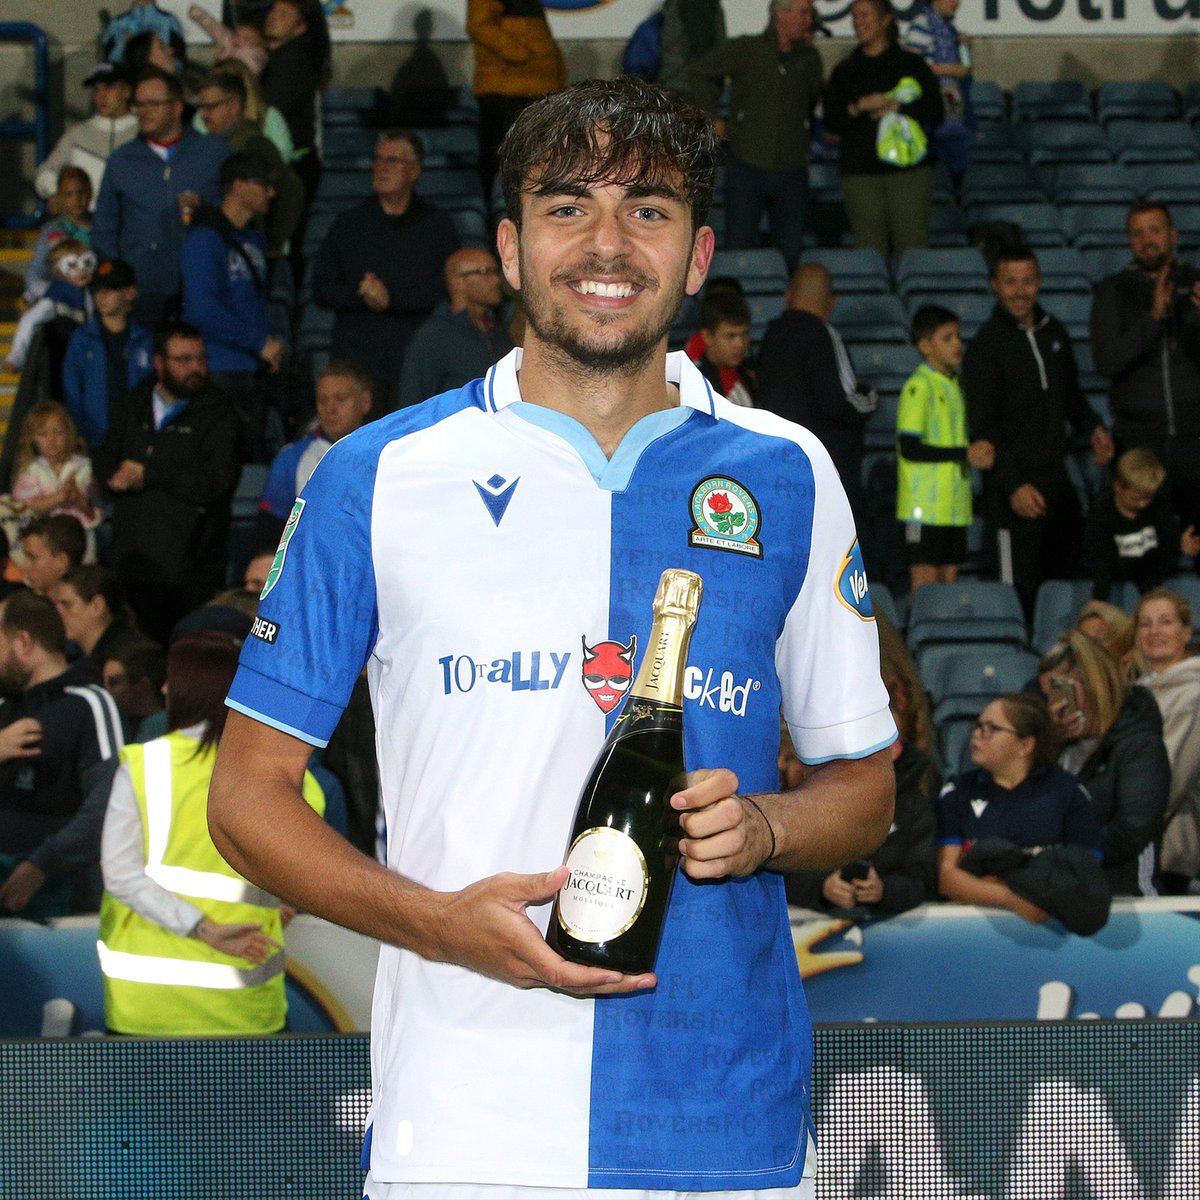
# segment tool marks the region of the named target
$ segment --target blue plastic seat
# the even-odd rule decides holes
[[[1034,165],[1080,162],[1111,162],[1114,157],[1111,145],[1100,126],[1079,122],[1039,121],[1020,127],[1018,134],[1030,163]]]
[[[1200,161],[1200,143],[1191,127],[1183,122],[1114,121],[1107,127],[1106,132],[1115,158],[1123,164],[1170,163],[1186,163]]]
[[[986,291],[989,285],[986,262],[978,249],[974,247],[911,248],[904,251],[896,267],[896,289],[904,299],[913,291]]]
[[[1173,87],[1162,80],[1140,80],[1136,81],[1107,81],[1098,88],[1096,97],[1097,119],[1103,125],[1121,119],[1148,121],[1174,120],[1180,116],[1180,100]]]
[[[1060,219],[1072,245],[1081,250],[1101,246],[1128,246],[1127,218],[1128,205],[1100,204],[1079,205],[1064,205],[1060,207]]]
[[[757,345],[771,320],[780,315],[786,307],[786,297],[781,293],[771,294],[770,293],[747,295],[746,300],[751,312],[751,338]]]
[[[1014,122],[1059,121],[1092,121],[1092,110],[1090,98],[1084,85],[1076,80],[1054,81],[1021,81],[1012,90],[1012,118]]]
[[[899,391],[921,362],[921,354],[910,344],[888,343],[863,343],[848,345],[848,352],[857,377],[880,391]]]
[[[853,248],[815,248],[804,251],[800,261],[804,263],[815,263],[824,266],[833,277],[835,294],[840,297],[852,293],[886,293],[891,291],[891,280],[887,264],[882,254],[874,248],[857,247]]]
[[[943,776],[948,779],[969,770],[972,764],[969,753],[969,744],[974,718],[960,717],[943,723],[938,729],[938,736]]]
[[[1027,163],[1021,162],[971,164],[965,171],[959,197],[963,205],[1048,201],[1050,196],[1041,179]]]
[[[370,163],[381,130],[353,125],[334,125],[324,134],[322,146],[322,159],[327,167],[336,164],[338,168],[370,170]]]
[[[1060,320],[1066,328],[1073,342],[1087,342],[1089,335],[1091,297],[1085,294],[1054,292],[1040,295],[1040,302],[1045,310]]]
[[[910,316],[915,316],[916,311],[924,305],[940,305],[955,313],[958,318],[961,336],[966,341],[974,337],[981,325],[991,316],[995,306],[995,298],[991,292],[951,292],[940,290],[932,293],[913,291],[906,297]]]
[[[968,218],[971,224],[998,221],[1010,222],[1019,226],[1028,245],[1035,247],[1067,245],[1067,239],[1060,222],[1058,211],[1054,206],[1047,203],[1003,204],[974,206],[968,210]]]
[[[710,266],[709,277],[730,276],[738,278],[747,294],[780,293],[786,289],[788,282],[788,273],[782,254],[774,247],[716,250]]]
[[[981,122],[971,136],[970,143],[970,156],[972,163],[1022,163],[1025,159],[1025,153],[1011,125],[1006,122]]]
[[[464,124],[439,128],[422,129],[418,132],[424,146],[424,169],[465,169],[477,167],[479,162],[479,137],[476,129]]]
[[[843,198],[837,162],[827,160],[817,160],[809,162],[808,171],[809,193],[810,200],[816,203],[841,203]]]
[[[1003,90],[999,84],[988,80],[973,80],[971,87],[971,104],[978,122],[1002,122],[1007,120],[1007,102]]]
[[[1081,607],[1091,597],[1092,585],[1090,580],[1045,580],[1039,586],[1035,602],[1033,618],[1033,648],[1040,653],[1045,653],[1064,632],[1074,627]]]
[[[1097,283],[1120,270],[1132,260],[1132,254],[1128,247],[1107,246],[1085,249],[1082,252],[1092,278]]]
[[[936,725],[954,717],[975,717],[995,696],[1020,692],[1037,671],[1038,655],[1019,647],[1005,646],[999,649],[966,647],[951,660],[943,676],[941,696],[934,696],[935,706],[933,716]]]
[[[1006,641],[1022,646],[1027,645],[1027,633],[1022,609],[1015,587],[1001,582],[964,579],[952,584],[929,584],[918,589],[911,597],[907,638],[911,649],[930,642]]]
[[[1075,247],[1048,247],[1039,250],[1037,256],[1042,278],[1042,293],[1068,292],[1091,296],[1093,281],[1087,262],[1081,250]]]
[[[855,294],[840,296],[831,317],[831,321],[847,342],[907,342],[909,338],[909,322],[903,306],[895,294]]]
[[[928,244],[932,247],[959,247],[968,245],[967,224],[963,214],[957,205],[936,205],[931,208],[928,227]]]
[[[482,181],[478,171],[467,169],[423,170],[418,177],[414,189],[417,194],[434,201],[440,206],[448,206],[448,202],[461,198],[468,198],[474,201],[483,202]]]
[[[1117,163],[1067,163],[1053,166],[1043,166],[1039,171],[1056,204],[1113,203],[1132,204],[1139,194],[1139,180],[1125,165]]]
[[[876,408],[867,421],[864,431],[864,442],[867,449],[883,450],[896,445],[896,429],[899,399],[898,391],[878,389],[878,400]]]
[[[1171,204],[1192,202],[1200,193],[1200,163],[1175,163],[1170,165],[1148,164],[1132,169],[1139,182],[1139,193],[1143,199]]]
[[[1176,575],[1167,580],[1165,587],[1183,597],[1190,604],[1192,612],[1193,630],[1200,633],[1200,577],[1194,575]]]
[[[350,125],[371,126],[375,123],[383,108],[384,94],[380,88],[368,86],[339,86],[328,88],[322,96],[321,105],[323,125]]]

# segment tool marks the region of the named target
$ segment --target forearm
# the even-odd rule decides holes
[[[994,877],[978,877],[956,866],[942,866],[939,875],[939,885],[942,895],[947,899],[965,904],[1014,910],[1019,901],[1015,893],[999,879]]]

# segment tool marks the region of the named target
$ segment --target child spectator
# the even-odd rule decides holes
[[[733,276],[715,276],[708,279],[703,289],[703,300],[721,291],[731,292],[744,297],[744,290],[740,280]],[[684,346],[684,351],[692,362],[699,363],[704,355],[705,344],[701,330],[697,330],[688,339]]]
[[[932,145],[938,159],[946,165],[957,185],[969,164],[969,142],[974,123],[970,102],[971,69],[968,39],[957,30],[953,20],[962,0],[929,0],[910,24],[903,40],[904,48],[919,54],[926,62],[940,85],[945,117],[932,136]]]
[[[76,166],[66,166],[59,172],[57,189],[49,203],[51,210],[57,214],[42,227],[26,272],[24,298],[28,304],[33,304],[45,294],[53,279],[49,258],[51,248],[65,239],[73,239],[89,248],[92,222],[91,211],[93,192],[91,180],[86,171]]]
[[[49,262],[52,279],[43,296],[21,316],[5,365],[8,371],[19,371],[24,367],[34,335],[38,327],[62,318],[69,324],[82,325],[93,312],[91,297],[87,290],[96,266],[96,256],[86,244],[74,238],[63,238],[49,250]],[[64,336],[60,353],[56,353],[52,365],[53,374],[57,377],[60,372],[67,340]]]
[[[1162,489],[1167,471],[1151,449],[1137,447],[1123,453],[1117,460],[1110,490],[1097,498],[1089,518],[1087,547],[1095,599],[1108,600],[1113,585],[1131,581],[1143,593],[1159,586],[1176,571],[1179,553],[1192,557],[1200,553],[1200,538],[1193,525],[1180,532],[1180,523]]]
[[[102,517],[86,446],[65,406],[53,401],[37,403],[29,412],[22,425],[12,495],[38,517],[59,513],[67,513],[77,518],[88,533],[87,560],[94,559],[94,536],[90,533]]]
[[[750,311],[744,296],[737,292],[720,290],[706,295],[701,307],[701,336],[704,346],[703,354],[697,364],[701,372],[714,389],[737,405],[752,407],[753,385],[752,375],[742,369],[750,346]]]
[[[82,525],[74,515],[62,513],[39,518],[26,527],[20,538],[21,558],[20,566],[27,586],[35,592],[46,594],[71,571],[82,564],[86,550],[86,535]]]
[[[897,422],[898,467],[897,518],[906,524],[906,546],[912,590],[931,582],[954,582],[966,554],[966,532],[973,518],[969,468],[990,466],[986,448],[968,443],[965,404],[957,376],[963,350],[956,314],[941,306],[925,305],[914,314],[911,336],[925,361],[906,382],[900,398]]]

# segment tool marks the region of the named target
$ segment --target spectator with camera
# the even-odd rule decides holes
[[[1184,527],[1200,522],[1200,271],[1175,256],[1179,234],[1167,206],[1157,201],[1134,204],[1126,220],[1133,261],[1097,285],[1091,316],[1091,341],[1097,370],[1109,380],[1113,433],[1119,452],[1140,446],[1152,450],[1167,468],[1172,503]]]

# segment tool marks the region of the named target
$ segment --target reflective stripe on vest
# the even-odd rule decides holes
[[[233,990],[253,987],[269,982],[284,971],[284,955],[274,954],[259,966],[244,969],[222,964],[143,955],[114,950],[101,941],[97,945],[102,973],[108,978],[133,982],[198,987],[216,990]]]
[[[267,908],[278,907],[278,899],[242,878],[165,864],[163,860],[170,835],[172,810],[172,746],[168,738],[161,738],[145,744],[143,755],[148,849],[145,873],[167,890],[184,896],[235,903],[244,903]]]

